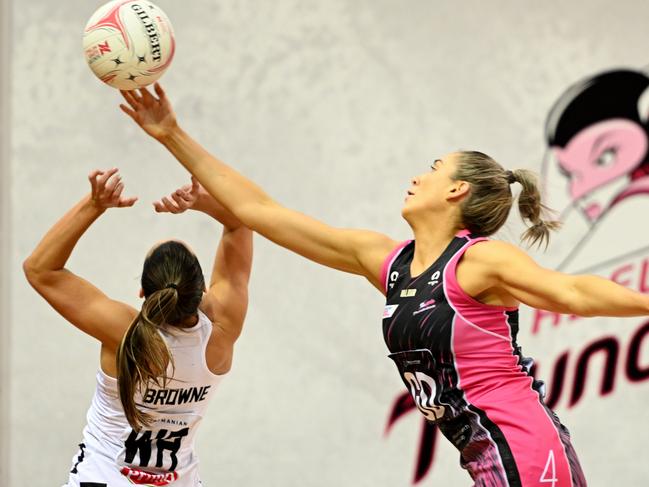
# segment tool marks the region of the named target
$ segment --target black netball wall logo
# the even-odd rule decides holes
[[[639,223],[648,206],[649,186],[649,78],[646,72],[631,70],[614,70],[588,77],[574,84],[563,93],[550,111],[546,124],[547,149],[542,168],[542,177],[546,185],[546,198],[550,206],[559,210],[570,245],[564,245],[560,256],[554,264],[558,269],[576,272],[596,269],[602,259],[612,260],[628,257],[634,252],[645,250],[635,234],[637,229],[633,222]],[[606,255],[601,251],[603,242],[596,234],[604,234],[609,241]],[[604,222],[609,228],[602,231]]]

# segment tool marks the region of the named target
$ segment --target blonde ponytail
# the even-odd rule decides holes
[[[205,287],[204,277],[198,259],[187,247],[180,242],[171,240],[161,244],[151,251],[145,260],[142,273],[141,282],[145,299],[140,312],[130,325],[123,337],[116,355],[116,365],[119,395],[126,418],[133,428],[137,430],[149,425],[152,419],[150,415],[138,409],[135,399],[137,393],[144,393],[151,382],[165,388],[170,379],[169,369],[173,370],[173,356],[160,330],[163,325],[172,326],[180,325],[185,319],[196,315]]]
[[[518,206],[521,217],[531,223],[528,229],[523,233],[522,238],[530,246],[548,244],[550,231],[558,229],[561,224],[557,221],[545,219],[543,215],[550,210],[541,203],[541,197],[536,177],[533,172],[522,169],[508,172],[498,163],[486,154],[475,151],[462,151],[457,154],[457,169],[453,179],[469,182],[471,188],[469,194],[462,203],[461,212],[462,224],[472,233],[482,236],[488,236],[497,232],[504,224],[508,217],[513,201],[511,185],[516,182],[521,184],[522,190],[519,196]]]
[[[523,169],[512,171],[513,179],[523,187],[518,199],[518,206],[521,217],[531,223],[529,227],[522,235],[522,240],[527,243],[530,247],[535,245],[548,247],[550,231],[554,231],[559,229],[562,224],[558,221],[542,218],[551,210],[541,203],[541,196],[536,175],[533,172]]]
[[[173,358],[167,344],[158,331],[161,325],[165,323],[168,317],[175,310],[178,299],[178,293],[176,289],[166,288],[152,294],[145,300],[141,310],[124,335],[116,356],[119,396],[128,422],[136,431],[151,423],[151,416],[137,408],[134,397],[136,393],[141,392],[143,387],[152,382],[164,387],[168,381],[167,373],[170,363],[173,368]]]

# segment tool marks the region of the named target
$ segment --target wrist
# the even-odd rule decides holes
[[[170,128],[155,137],[159,142],[166,146],[181,138],[184,132],[177,123]]]
[[[92,194],[88,194],[82,201],[81,210],[93,215],[99,216],[105,212],[107,208],[103,206],[98,202],[92,198]]]
[[[197,210],[202,212],[215,219],[218,220],[222,209],[210,194],[205,192],[200,195],[197,202],[196,207]]]
[[[210,206],[210,199],[209,201],[210,196],[203,193],[204,192],[199,192],[196,196],[195,201],[189,209],[209,214]]]

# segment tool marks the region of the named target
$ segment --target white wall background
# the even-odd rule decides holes
[[[539,169],[544,152],[543,123],[552,103],[567,86],[586,75],[616,66],[640,67],[647,64],[649,3],[641,0],[519,1],[274,0],[195,0],[187,1],[157,0],[173,21],[178,42],[177,58],[163,80],[182,124],[211,150],[259,183],[281,202],[334,225],[372,228],[402,239],[410,235],[398,212],[409,180],[440,154],[461,148],[483,149],[507,166]],[[86,175],[92,168],[121,167],[128,192],[142,199],[134,209],[109,211],[81,240],[69,266],[114,297],[137,305],[138,277],[145,252],[158,239],[174,236],[190,241],[207,270],[221,229],[202,215],[159,216],[148,203],[189,179],[177,163],[118,111],[119,94],[95,80],[82,59],[80,42],[83,25],[99,3],[91,0],[13,2],[11,38],[11,230],[1,240],[12,249],[7,270],[11,286],[10,342],[1,351],[10,354],[9,486],[45,487],[63,483],[80,437],[98,363],[98,345],[59,318],[26,284],[19,265],[51,224],[87,192]],[[380,324],[382,297],[362,280],[321,268],[257,238],[249,317],[236,353],[233,371],[223,385],[201,430],[198,447],[205,486],[394,486],[410,484],[419,438],[421,419],[413,414],[399,422],[387,438],[382,435],[389,410],[402,386],[383,345]],[[649,384],[617,387],[615,394],[599,400],[593,386],[576,408],[557,410],[570,429],[591,486],[643,486],[649,473],[646,464]],[[532,337],[527,330],[530,314],[523,314],[521,343],[546,366],[569,343],[579,347],[607,329],[630,332],[635,326],[617,321],[563,329]],[[451,486],[470,484],[470,478],[459,468],[457,454],[440,436],[435,466],[422,485]],[[502,236],[514,240],[521,229],[515,221]]]
[[[9,429],[9,406],[10,362],[9,358],[10,348],[10,276],[8,271],[10,259],[10,240],[9,235],[11,231],[10,218],[10,148],[10,122],[9,117],[10,95],[10,69],[9,62],[11,34],[10,3],[6,0],[0,0],[0,485],[9,485],[8,469]]]

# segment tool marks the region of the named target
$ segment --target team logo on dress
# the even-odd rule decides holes
[[[396,305],[386,305],[384,309],[383,316],[384,320],[386,318],[391,318],[394,314],[396,310],[399,305],[395,304]]]
[[[434,299],[429,299],[431,300],[426,300],[419,304],[419,306],[417,310],[413,312],[413,316],[418,314],[429,310],[435,308],[436,304]]]
[[[434,286],[438,284],[441,273],[439,270],[433,273],[430,279],[427,284],[431,286]]]
[[[397,271],[393,271],[390,273],[389,280],[389,287],[390,289],[394,288],[395,284],[399,277],[399,272]]]

